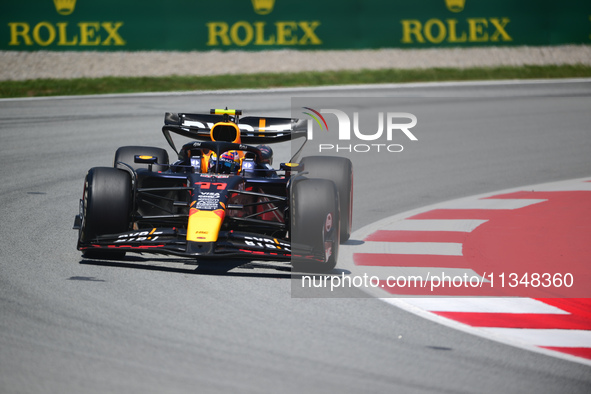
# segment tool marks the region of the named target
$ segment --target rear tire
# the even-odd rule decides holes
[[[156,147],[140,146],[124,146],[117,149],[114,159],[114,167],[119,168],[117,163],[120,162],[124,163],[130,166],[135,170],[142,168],[147,169],[150,165],[143,163],[135,163],[134,160],[136,155],[141,155],[157,157],[157,161],[158,165],[153,165],[153,171],[165,170],[169,162],[168,152],[164,149]]]
[[[352,163],[349,159],[341,157],[325,156],[311,156],[302,158],[301,163],[305,172],[308,172],[307,178],[319,178],[331,180],[336,186],[339,195],[341,220],[340,239],[341,243],[345,242],[350,238],[352,226],[353,188],[353,167]]]
[[[295,270],[313,272],[327,272],[332,270],[336,265],[338,257],[339,247],[340,222],[338,192],[333,182],[325,179],[301,179],[292,184],[290,222],[292,249],[292,264]]]
[[[86,177],[83,200],[83,216],[79,234],[79,244],[85,245],[91,243],[97,236],[124,232],[129,229],[130,219],[130,214],[132,207],[131,176],[126,171],[105,167],[90,168]],[[83,254],[87,257],[123,257],[126,253],[120,251],[114,252],[99,250],[88,250]]]

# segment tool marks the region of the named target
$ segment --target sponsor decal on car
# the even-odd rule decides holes
[[[151,231],[143,231],[119,235],[117,239],[113,242],[116,243],[129,242],[156,241],[163,232],[156,229],[152,229]]]
[[[325,221],[325,230],[328,234],[332,228],[333,224],[333,218],[331,213],[328,213],[328,214]]]
[[[290,247],[291,247],[289,243],[282,242],[275,238],[258,237],[250,236],[244,236],[246,246],[258,247],[264,249],[278,249],[288,251],[290,251]]]

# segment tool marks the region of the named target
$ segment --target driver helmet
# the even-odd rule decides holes
[[[238,152],[234,150],[225,152],[220,156],[218,168],[217,173],[226,174],[238,174],[241,168],[241,163],[240,156]],[[213,174],[216,170],[216,164],[218,161],[217,156],[213,151],[209,160],[209,172]]]
[[[258,145],[257,148],[261,151],[263,160],[263,163],[271,165],[273,164],[273,150],[267,145]]]

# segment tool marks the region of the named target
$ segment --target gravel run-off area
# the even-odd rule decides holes
[[[176,52],[153,51],[133,52],[64,52],[42,51],[29,52],[15,51],[0,51],[0,80],[95,78],[110,76],[124,77],[181,75],[186,76],[197,76],[256,73],[346,70],[377,69],[396,68],[400,69],[445,67],[456,68],[533,65],[572,65],[576,64],[591,65],[591,45],[568,45],[566,46],[429,49],[395,49],[328,51],[308,51],[282,50],[255,52],[242,51]]]

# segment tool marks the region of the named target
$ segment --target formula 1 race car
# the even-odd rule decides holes
[[[77,248],[90,258],[122,258],[126,252],[166,254],[198,259],[213,258],[242,258],[257,260],[291,261],[296,268],[320,272],[334,269],[338,257],[339,243],[347,240],[351,232],[353,168],[350,160],[340,157],[308,156],[296,162],[281,163],[279,170],[272,167],[272,149],[264,144],[306,138],[305,122],[290,118],[246,117],[239,120],[240,110],[216,109],[207,114],[166,113],[162,131],[171,148],[178,154],[178,159],[170,164],[167,151],[161,147],[125,146],[116,150],[113,167],[93,167],[86,174],[83,196],[73,228],[79,231]],[[171,135],[190,139],[178,151]]]

